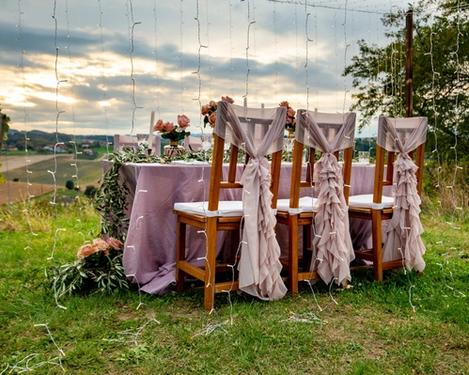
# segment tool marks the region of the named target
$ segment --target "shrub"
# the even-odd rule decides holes
[[[91,185],[87,185],[89,186],[86,186],[84,193],[85,196],[89,198],[93,198],[96,194],[97,190],[95,186]]]
[[[69,190],[73,190],[75,186],[74,182],[71,180],[67,180],[65,184],[65,187]]]

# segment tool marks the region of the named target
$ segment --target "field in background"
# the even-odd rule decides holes
[[[384,283],[373,283],[370,271],[353,273],[352,289],[340,291],[333,287],[331,291],[320,283],[314,286],[315,294],[304,284],[299,297],[269,303],[231,293],[232,309],[227,294],[217,295],[215,311],[210,315],[203,310],[201,288],[162,296],[140,295],[135,290],[106,296],[98,295],[72,296],[59,301],[66,309],[57,307],[44,275],[52,265],[73,260],[79,246],[99,234],[99,218],[89,203],[50,207],[47,196],[40,200],[34,200],[31,208],[24,204],[0,207],[0,320],[0,372],[13,366],[38,366],[35,372],[59,374],[63,371],[55,363],[59,356],[67,373],[94,374],[171,374],[215,373],[222,374],[256,373],[289,374],[317,373],[332,374],[469,374],[468,354],[469,350],[469,221],[447,224],[450,219],[424,211],[423,218],[427,268],[421,276],[401,271],[386,272]],[[48,324],[54,343],[40,324]],[[24,212],[28,212],[31,229],[25,219]],[[54,344],[64,351],[63,358]]]
[[[29,168],[32,172],[29,176],[30,182],[40,184],[53,184],[53,179],[48,170],[52,171],[55,170],[55,162],[52,155],[34,155],[32,161],[36,163],[30,165]],[[90,160],[84,159],[78,159],[78,176],[80,185],[83,187],[90,184],[96,186],[102,174],[101,164],[99,159]],[[57,155],[57,185],[64,188],[66,180],[76,180],[72,177],[75,173],[75,167],[70,165],[74,162],[73,155]],[[25,157],[17,156],[8,156],[8,171],[4,170],[3,174],[7,180],[12,181],[17,178],[19,182],[26,182],[26,174],[24,165],[21,160]],[[5,157],[1,161],[3,170],[7,167]],[[10,165],[15,163],[21,165],[21,167],[13,168]]]

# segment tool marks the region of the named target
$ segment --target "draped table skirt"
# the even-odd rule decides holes
[[[206,163],[174,163],[168,164],[128,163],[121,168],[120,176],[129,189],[128,204],[129,225],[125,243],[123,262],[126,275],[132,282],[137,283],[141,291],[153,294],[163,294],[175,280],[175,234],[176,217],[173,212],[174,202],[184,202],[203,201],[208,199],[209,188],[210,166]],[[374,166],[367,164],[354,164],[352,168],[351,191],[352,195],[372,193],[373,188]],[[202,262],[205,254],[205,234],[188,227],[186,238],[186,260],[193,262]],[[371,229],[370,223],[362,220],[351,221],[351,230],[354,248],[368,246]],[[279,198],[289,197],[291,164],[284,163],[281,170],[279,194]],[[235,200],[241,198],[241,189],[223,189],[219,200]],[[283,254],[287,249],[287,230],[278,225],[277,234],[278,240]],[[224,233],[219,233],[219,252],[223,243]],[[303,195],[308,194],[308,188],[302,190]]]

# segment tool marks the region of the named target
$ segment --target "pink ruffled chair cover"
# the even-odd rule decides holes
[[[313,246],[315,253],[311,265],[311,271],[316,271],[324,282],[329,283],[334,280],[337,284],[342,284],[346,280],[351,281],[349,264],[354,258],[354,253],[349,228],[348,208],[343,193],[343,184],[342,169],[333,153],[353,146],[356,117],[356,113],[336,114],[330,114],[301,110],[298,114],[297,125],[295,135],[297,141],[322,152],[321,158],[315,163],[313,179],[318,190],[317,209],[314,221],[314,229]]]
[[[244,223],[242,231],[242,237],[240,259],[238,267],[239,273],[239,288],[245,292],[264,300],[274,300],[282,298],[288,292],[280,275],[282,267],[279,259],[281,252],[276,237],[275,231],[276,221],[275,214],[271,207],[272,195],[270,190],[271,180],[270,166],[266,155],[283,149],[283,134],[286,115],[286,108],[281,107],[270,109],[265,108],[253,109],[219,101],[217,109],[217,117],[214,133],[228,142],[245,151],[250,157],[240,181],[243,185],[242,202],[243,200]]]
[[[408,153],[415,149],[426,141],[427,126],[427,118],[423,117],[401,118],[391,118],[380,116],[379,121],[377,144],[388,151],[398,153],[394,168],[394,178],[393,193],[395,202],[391,221],[386,230],[386,238],[383,251],[383,260],[387,261],[403,257],[407,270],[415,269],[420,272],[425,268],[425,262],[423,258],[425,247],[421,238],[423,231],[419,216],[421,200],[417,191],[417,183],[416,172],[418,168],[411,158]]]

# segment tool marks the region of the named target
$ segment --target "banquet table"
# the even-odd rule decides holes
[[[123,262],[126,275],[132,282],[137,283],[141,291],[153,294],[163,294],[175,280],[175,245],[176,235],[175,230],[176,218],[173,212],[174,202],[186,202],[203,201],[208,199],[210,168],[209,163],[199,162],[174,162],[169,164],[149,163],[126,163],[120,170],[120,177],[126,184],[129,191],[127,208],[129,217],[129,223],[124,250]],[[374,165],[360,163],[352,165],[351,194],[364,194],[373,192]],[[205,254],[205,234],[189,228],[186,237],[186,244],[191,244],[186,249],[186,259],[194,262],[201,261]],[[350,226],[355,249],[368,245],[371,228],[369,223],[361,221],[353,221]],[[283,162],[280,177],[279,198],[287,198],[289,195],[291,164]],[[223,189],[219,200],[229,200],[240,199],[241,195],[240,189]],[[286,228],[277,228],[277,236],[282,252],[286,250]],[[220,249],[225,235],[219,233]],[[306,188],[302,194],[313,193]],[[226,166],[224,173],[228,172]]]

